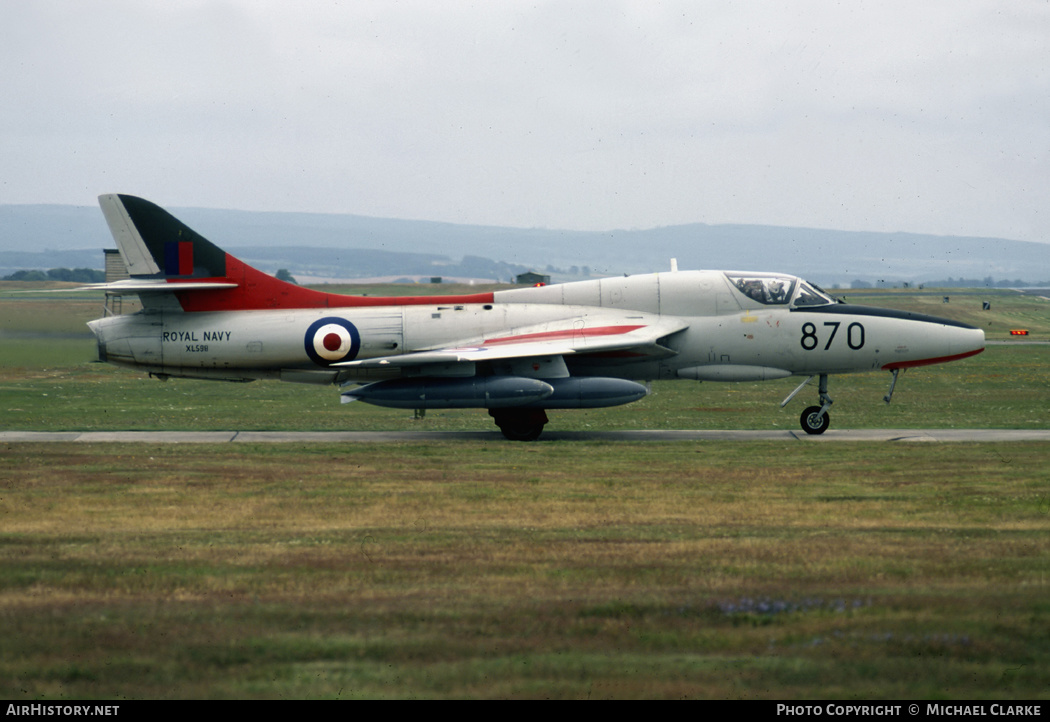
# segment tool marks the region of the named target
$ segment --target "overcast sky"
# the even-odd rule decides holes
[[[93,205],[100,192],[141,194],[161,205],[343,213],[496,225],[598,230],[651,227],[691,222],[768,224],[853,230],[906,231],[1050,241],[1050,2],[1043,0],[941,0],[686,2],[348,1],[6,0],[0,3],[0,202]]]

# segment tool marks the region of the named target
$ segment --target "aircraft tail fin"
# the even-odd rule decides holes
[[[99,203],[132,280],[103,286],[112,293],[137,292],[145,305],[163,306],[169,303],[156,296],[175,297],[183,311],[208,311],[298,307],[323,307],[328,305],[328,295],[279,280],[248,265],[223,250],[158,206],[141,198],[120,193],[99,196]]]
[[[226,276],[226,253],[163,209],[149,201],[130,195],[108,194],[99,197],[99,203],[131,277],[142,277],[172,279],[207,278],[221,278]]]

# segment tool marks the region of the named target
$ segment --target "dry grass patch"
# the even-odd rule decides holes
[[[512,445],[498,443],[271,446],[9,445],[0,450],[0,625],[0,691],[7,697],[38,696],[602,696],[725,695],[773,697],[995,695],[1004,669],[1024,665],[1012,688],[1019,696],[1047,689],[1047,678],[1048,498],[1045,445],[859,445],[557,443]]]

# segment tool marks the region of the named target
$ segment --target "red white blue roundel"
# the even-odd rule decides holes
[[[325,317],[313,322],[307,330],[305,337],[305,349],[308,356],[316,363],[323,366],[354,359],[360,348],[360,336],[356,327],[345,319],[334,317]]]

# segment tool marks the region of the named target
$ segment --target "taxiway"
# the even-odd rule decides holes
[[[846,442],[974,442],[1050,441],[1050,429],[832,429],[822,435],[808,435],[801,431],[785,430],[635,430],[613,431],[547,431],[537,443],[556,441],[629,441],[633,442],[674,441],[773,441],[823,443]],[[459,441],[487,441],[507,443],[498,431],[326,431],[322,432],[232,431],[74,431],[65,432],[0,431],[0,443],[49,442],[102,443],[369,443]]]

